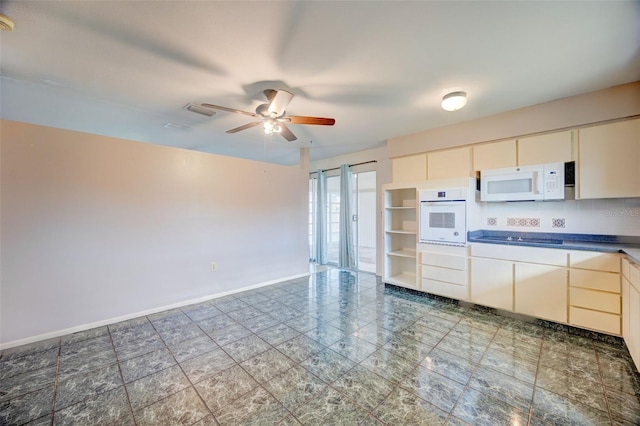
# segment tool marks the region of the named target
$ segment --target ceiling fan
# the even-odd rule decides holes
[[[312,117],[304,116],[287,116],[285,109],[293,98],[293,94],[284,90],[278,90],[268,89],[263,92],[269,102],[258,106],[255,113],[240,110],[206,103],[200,104],[204,107],[251,116],[259,119],[259,121],[252,122],[226,131],[226,133],[234,133],[260,125],[262,125],[266,134],[272,134],[277,133],[289,141],[295,141],[297,138],[285,124],[326,125],[335,125],[335,119],[331,118]]]

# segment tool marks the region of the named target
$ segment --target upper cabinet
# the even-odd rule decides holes
[[[579,129],[578,157],[579,179],[579,198],[586,199],[640,197],[640,119],[629,120]]]
[[[570,130],[565,131],[541,135],[526,137],[518,139],[517,146],[517,165],[528,165],[559,162],[568,162],[574,160],[573,155],[573,132]]]
[[[432,152],[427,153],[427,179],[442,179],[468,177],[471,175],[470,167],[471,161],[471,147],[464,147]]]
[[[392,183],[410,183],[423,181],[427,179],[427,153],[422,153],[420,154],[412,155],[404,157],[394,158],[392,161]]]
[[[478,145],[473,146],[473,170],[478,171],[486,169],[502,168],[538,164],[573,161],[573,130],[565,131],[533,136]]]
[[[517,166],[516,159],[516,140],[515,139],[478,145],[472,146],[473,154],[473,170],[478,171],[486,169],[491,169]]]

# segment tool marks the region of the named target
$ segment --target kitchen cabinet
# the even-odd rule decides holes
[[[515,266],[514,281],[515,288],[514,312],[562,323],[567,323],[567,282],[568,276],[566,268],[557,266],[517,262]]]
[[[471,172],[470,168],[471,162],[471,147],[463,147],[432,152],[427,153],[427,177],[429,180],[434,179],[443,179],[467,177],[471,177]]]
[[[637,369],[640,369],[640,265],[623,258],[622,265],[622,299],[623,303],[622,310],[623,314],[622,319],[623,337],[628,349]]]
[[[421,290],[430,293],[459,300],[468,300],[468,247],[462,247],[425,244],[420,244],[419,254],[420,262],[419,266],[420,268]]]
[[[516,139],[477,145],[472,146],[473,160],[473,170],[478,171],[488,169],[512,167],[517,165],[516,151]]]
[[[569,324],[610,334],[622,335],[622,313],[621,280],[620,276],[621,264],[620,256],[616,254],[582,251],[570,251],[569,256]]]
[[[517,142],[517,165],[529,165],[560,162],[569,162],[574,160],[573,155],[573,130],[565,131],[519,138]]]
[[[513,311],[513,263],[508,261],[475,257],[470,257],[470,301],[478,304],[508,311]]]
[[[425,181],[427,178],[427,154],[424,153],[396,158],[392,159],[392,181],[394,184],[403,183],[408,183]]]
[[[567,251],[563,250],[520,246],[510,246],[487,244],[473,244],[471,251],[470,293],[472,302],[559,322],[567,323]]]
[[[417,192],[416,187],[404,187],[395,185],[384,185],[384,282],[414,289],[419,288],[416,278],[417,208]]]
[[[589,127],[579,129],[578,154],[578,170],[579,182],[578,197],[584,199],[640,197],[640,134],[640,119],[624,121]]]

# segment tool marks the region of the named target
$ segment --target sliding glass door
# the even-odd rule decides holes
[[[352,191],[353,211],[349,218],[353,223],[353,231],[359,270],[375,273],[376,269],[376,171],[354,173]],[[327,176],[326,213],[327,222],[324,234],[327,250],[327,262],[332,265],[338,265],[339,261],[340,227],[340,176]],[[317,180],[314,175],[309,181],[309,257],[311,262],[317,262],[315,229],[315,217],[317,197]]]
[[[356,234],[358,262],[358,269],[362,271],[376,273],[376,171],[368,171],[354,174],[354,186],[356,205],[356,214],[357,226],[354,226]]]
[[[329,264],[337,265],[339,260],[339,251],[340,219],[340,176],[327,176],[327,223],[326,233],[327,251],[327,259]]]

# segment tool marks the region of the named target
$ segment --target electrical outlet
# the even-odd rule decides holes
[[[217,270],[217,263],[215,262],[211,262],[210,267],[210,271],[213,272]]]

